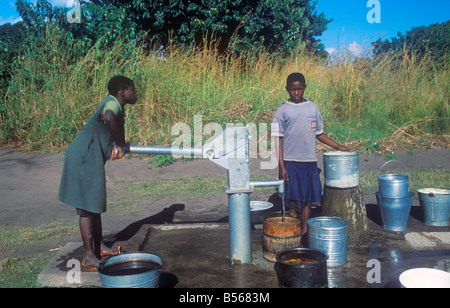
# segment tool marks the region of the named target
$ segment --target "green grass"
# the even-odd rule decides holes
[[[57,241],[63,241],[78,233],[78,225],[76,220],[66,220],[62,221],[53,221],[37,226],[16,226],[0,225],[0,287],[5,288],[27,288],[34,287],[38,275],[51,259],[57,252],[42,249],[43,246],[51,244]]]
[[[224,194],[223,187],[227,185],[226,177],[222,176],[211,176],[205,177],[200,176],[193,177],[170,179],[156,179],[148,181],[140,181],[132,183],[127,183],[119,182],[122,186],[119,194],[115,197],[108,200],[108,210],[114,212],[131,215],[138,215],[143,210],[149,207],[147,206],[156,200],[164,198],[183,198],[187,199],[197,197],[203,198],[208,198],[218,194]],[[259,175],[252,175],[250,180],[269,180],[269,176]],[[258,192],[273,191],[273,188],[258,188]]]
[[[43,244],[50,240],[60,239],[65,237],[68,234],[74,234],[78,229],[77,221],[73,220],[65,220],[61,221],[51,221],[39,226],[26,226],[16,227],[5,225],[0,225],[0,255],[3,255],[11,250],[14,250],[24,246],[36,245]]]
[[[36,254],[31,256],[10,258],[0,260],[4,263],[1,265],[0,276],[0,284],[1,288],[34,288],[36,281],[39,274],[48,263],[55,255],[57,252],[46,253]]]
[[[225,177],[213,176],[211,177],[197,177],[170,179],[156,179],[148,181],[140,181],[132,183],[120,183],[122,187],[119,194],[115,197],[108,200],[108,211],[131,215],[137,215],[150,204],[156,200],[164,198],[173,198],[174,196],[182,198],[196,197],[201,196],[205,198],[222,192],[222,187],[226,185],[226,181]]]
[[[173,136],[171,130],[175,123],[186,123],[193,127],[193,115],[202,115],[204,124],[215,122],[223,126],[229,122],[256,123],[269,123],[277,107],[288,98],[284,88],[287,75],[297,70],[305,74],[308,86],[306,96],[316,102],[324,117],[326,133],[340,142],[362,141],[363,148],[368,140],[389,140],[393,138],[426,136],[430,134],[448,134],[450,120],[448,103],[450,95],[448,88],[450,77],[448,68],[438,69],[426,58],[420,61],[413,57],[407,57],[400,63],[390,58],[376,64],[369,61],[351,61],[344,59],[339,63],[332,65],[305,52],[288,58],[282,58],[262,52],[247,58],[228,54],[219,54],[214,45],[208,45],[201,49],[186,51],[174,45],[168,46],[162,59],[157,49],[145,53],[141,48],[119,41],[107,52],[94,48],[80,61],[71,65],[67,64],[74,47],[66,43],[60,33],[50,31],[40,46],[30,46],[30,52],[20,59],[1,108],[3,112],[0,117],[0,138],[4,141],[12,141],[23,145],[30,150],[52,151],[63,149],[70,143],[92,114],[106,94],[106,84],[113,75],[124,74],[135,80],[140,100],[137,105],[127,108],[126,131],[127,140],[135,144],[169,145],[178,136]]]
[[[223,187],[226,186],[226,178],[218,176],[210,176],[206,177],[196,177],[169,179],[156,179],[148,181],[140,181],[132,183],[120,183],[123,185],[119,195],[108,201],[108,209],[114,212],[119,212],[124,214],[137,215],[143,210],[148,208],[148,204],[163,198],[173,198],[173,197],[189,199],[189,198],[200,197],[208,198],[217,194],[223,194]],[[432,169],[419,169],[413,170],[408,173],[410,180],[410,190],[415,192],[420,188],[430,187],[441,188],[449,188],[447,183],[450,183],[450,174],[448,170]],[[360,173],[360,183],[365,194],[372,194],[378,190],[378,171],[365,171]],[[263,175],[252,175],[251,180],[268,180],[270,177]],[[275,188],[258,188],[257,193],[263,192],[274,193]],[[321,180],[323,184],[323,173],[321,173]]]
[[[417,193],[417,189],[422,188],[430,188],[428,187],[449,189],[450,177],[450,173],[448,170],[436,169],[416,169],[408,172],[409,180],[410,191]],[[378,189],[378,181],[379,171],[367,171],[360,173],[360,183],[362,186],[364,193],[375,193]]]

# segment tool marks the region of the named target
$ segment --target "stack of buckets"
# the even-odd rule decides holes
[[[324,216],[311,218],[307,221],[308,229],[308,244],[310,248],[317,249],[326,253],[328,257],[327,266],[332,267],[341,266],[347,262],[348,232],[348,222],[338,217],[329,217]],[[359,152],[353,152],[331,151],[323,154],[324,164],[324,184],[328,187],[340,189],[346,189],[359,186]]]
[[[404,231],[407,227],[407,223],[411,208],[414,195],[414,193],[409,191],[409,177],[407,173],[406,175],[400,174],[387,174],[381,175],[379,174],[378,181],[378,192],[375,193],[380,210],[384,230],[397,231]],[[380,169],[379,173],[385,165],[392,162],[397,162],[401,164],[406,168],[401,162],[394,160],[384,163]]]

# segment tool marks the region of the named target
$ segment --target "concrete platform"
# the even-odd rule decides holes
[[[118,242],[113,245],[121,245],[127,251],[143,251],[159,255],[164,261],[160,287],[169,288],[278,288],[278,282],[272,263],[265,260],[262,255],[262,229],[260,225],[252,230],[252,264],[231,264],[229,248],[229,232],[227,223],[193,223],[188,224],[142,225],[138,232],[126,242]],[[371,288],[392,287],[400,287],[398,276],[407,269],[418,267],[436,268],[450,272],[450,233],[448,227],[431,227],[424,225],[410,217],[407,232],[385,231],[373,221],[368,221],[371,232],[371,241],[364,247],[348,247],[348,262],[340,267],[328,267],[328,283],[330,288],[350,288],[367,287]],[[49,263],[45,269],[38,276],[37,285],[45,287],[102,287],[97,272],[78,268],[73,264],[82,259],[83,251],[81,243],[68,243]],[[368,260],[377,260],[379,267],[375,269],[374,265]]]
[[[165,288],[200,288],[267,287],[278,287],[276,274],[273,268],[274,264],[265,260],[262,255],[261,243],[262,229],[254,230],[252,234],[252,252],[253,258],[251,264],[231,264],[229,249],[229,233],[228,224],[222,223],[196,223],[192,224],[154,225],[144,225],[130,241],[115,243],[124,247],[125,252],[142,251],[159,255],[164,261],[160,287]],[[100,277],[97,272],[78,267],[72,265],[83,258],[83,248],[81,242],[72,242],[65,245],[38,276],[37,285],[43,287],[68,287],[72,288],[85,287],[101,287]],[[79,277],[74,275],[78,269]]]
[[[42,287],[49,287],[53,288],[66,287],[74,288],[89,287],[101,287],[100,277],[96,271],[88,271],[81,267],[81,261],[83,257],[84,250],[82,242],[70,242],[61,248],[57,255],[51,260],[38,276],[36,285]]]

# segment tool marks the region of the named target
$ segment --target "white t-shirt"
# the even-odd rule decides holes
[[[273,119],[271,132],[273,136],[283,137],[283,152],[285,161],[309,162],[313,162],[317,161],[316,152],[316,136],[323,133],[323,121],[322,116],[317,107],[312,101],[307,98],[305,102],[295,103],[288,101],[282,104],[277,110]]]

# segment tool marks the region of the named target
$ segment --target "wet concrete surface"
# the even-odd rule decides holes
[[[199,288],[270,288],[277,287],[277,279],[272,263],[265,261],[262,256],[261,241],[262,231],[257,229],[252,232],[252,263],[244,264],[232,263],[229,257],[229,231],[227,224],[217,225],[212,229],[199,225],[181,225],[169,231],[158,228],[148,228],[145,242],[141,250],[159,255],[165,263],[160,287]],[[137,241],[141,234],[137,234]]]
[[[262,255],[262,228],[257,226],[252,232],[252,264],[231,264],[229,248],[229,231],[226,225],[212,229],[205,229],[200,226],[191,229],[187,224],[173,227],[181,229],[164,230],[160,228],[148,227],[144,241],[139,240],[144,236],[140,231],[133,240],[141,243],[140,250],[157,254],[162,257],[165,263],[164,269],[167,281],[162,280],[162,286],[168,287],[205,288],[212,287],[241,288],[271,288],[278,287],[278,282],[273,263],[265,260]],[[395,232],[391,235],[383,234],[383,231],[373,232],[370,243],[361,247],[348,247],[348,260],[345,265],[334,267],[328,267],[328,287],[333,288],[355,288],[368,287],[372,288],[393,287],[401,287],[397,277],[404,271],[411,268],[421,267],[438,268],[445,271],[450,270],[447,266],[450,261],[450,237],[448,232],[415,232],[411,230],[402,236]],[[429,240],[433,245],[420,242],[422,237]],[[303,246],[307,247],[307,236],[302,240]],[[434,237],[435,234],[442,234],[444,237]],[[417,236],[417,242],[409,240]]]
[[[113,246],[120,245],[127,251],[141,251],[158,255],[164,260],[161,277],[160,288],[278,288],[278,281],[273,263],[263,259],[262,244],[263,228],[257,223],[252,230],[252,262],[247,264],[232,263],[230,259],[230,250],[228,222],[186,223],[158,225],[143,224],[138,227],[134,226],[132,236],[121,241],[116,241]],[[450,227],[427,226],[413,216],[409,216],[408,229],[403,232],[386,231],[372,219],[377,217],[372,213],[369,219],[370,240],[366,245],[359,247],[348,247],[348,262],[338,267],[328,267],[328,288],[396,288],[401,286],[398,279],[400,274],[406,270],[419,267],[436,268],[450,272]],[[58,286],[67,287],[102,287],[98,274],[82,269],[82,281],[78,284],[64,282],[71,268],[66,266],[69,259],[82,259],[81,243],[76,244],[56,256],[38,277],[38,285],[52,287]],[[56,285],[51,283],[45,272],[52,268],[57,273],[52,276],[58,277]],[[307,247],[307,235],[302,240],[302,246]]]

